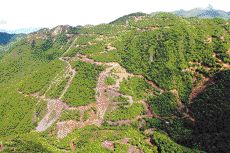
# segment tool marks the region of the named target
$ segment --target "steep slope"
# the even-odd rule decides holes
[[[220,19],[204,19],[190,18],[186,19],[169,13],[162,13],[151,16],[139,13],[127,16],[108,24],[103,24],[95,26],[74,27],[68,26],[58,26],[52,29],[42,29],[27,36],[12,46],[0,60],[0,123],[0,150],[15,152],[58,152],[171,152],[190,152],[209,151],[210,146],[205,138],[203,143],[196,139],[196,135],[203,139],[205,135],[214,136],[200,128],[205,125],[211,128],[212,124],[205,124],[210,117],[220,119],[216,122],[225,124],[228,120],[224,120],[223,116],[214,113],[209,116],[199,108],[202,100],[202,108],[206,108],[207,102],[211,109],[218,107],[210,99],[220,100],[221,105],[217,110],[228,104],[224,104],[228,96],[228,84],[224,84],[221,80],[225,80],[228,73],[230,59],[229,54],[230,29],[227,21]],[[218,141],[222,140],[227,128],[220,125],[217,129],[224,129],[218,135]],[[215,99],[205,95],[211,95],[215,92],[212,88],[217,89]],[[222,147],[216,147],[214,151],[218,150],[223,151]],[[228,112],[228,107],[221,112]],[[204,118],[199,118],[201,113]],[[196,127],[200,127],[196,132]]]
[[[230,70],[225,70],[227,71],[222,71],[214,76],[213,83],[209,86],[193,100],[189,107],[191,113],[195,120],[194,131],[194,136],[188,141],[192,141],[194,144],[198,145],[208,152],[228,152],[230,148],[229,146],[230,140],[228,138],[230,135],[230,130],[229,118],[230,106],[229,104],[230,94],[229,90],[230,84],[229,85],[230,80],[229,75],[230,77]]]

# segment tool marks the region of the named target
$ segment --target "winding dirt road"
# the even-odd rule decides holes
[[[71,84],[76,74],[76,70],[73,68],[72,67],[69,61],[68,60],[70,59],[62,57],[58,59],[60,60],[67,63],[68,67],[67,65],[67,72],[70,76],[70,78],[69,78],[67,83],[64,88],[64,89],[61,94],[59,98],[61,100],[64,96]]]
[[[109,92],[113,93],[113,95],[124,96],[128,98],[130,105],[134,102],[132,96],[122,95],[119,91],[120,83],[124,80],[135,75],[129,73],[122,67],[118,63],[112,62],[108,63],[98,62],[93,61],[95,60],[90,59],[83,55],[78,54],[73,58],[65,57],[61,57],[58,59],[66,63],[67,63],[66,74],[68,73],[70,77],[69,78],[67,83],[64,89],[58,99],[52,99],[46,98],[45,93],[43,96],[39,96],[39,93],[30,95],[40,100],[46,101],[48,102],[47,107],[47,113],[38,124],[35,130],[40,132],[46,130],[50,127],[56,122],[57,128],[57,135],[59,138],[63,138],[73,131],[74,129],[83,127],[89,125],[95,125],[99,126],[103,123],[105,114],[110,104]],[[99,74],[98,81],[96,87],[96,103],[92,103],[88,105],[84,106],[75,107],[71,107],[61,100],[67,91],[71,84],[76,74],[76,70],[71,66],[70,61],[74,61],[79,59],[80,61],[102,66],[106,69]],[[57,122],[63,110],[75,110],[80,112],[80,121],[69,120],[65,121]],[[144,105],[147,111],[147,115],[139,116],[132,120],[123,120],[116,123],[110,123],[112,124],[128,124],[138,119],[146,117],[151,117],[154,115],[148,110],[148,106]],[[114,85],[108,86],[105,83],[105,79],[111,75],[113,69],[120,71],[114,73],[117,75],[116,83]],[[91,112],[88,119],[85,121],[82,119],[85,112],[89,111]],[[52,84],[57,81],[58,77],[57,75],[52,81],[49,87],[51,88]],[[97,111],[91,111],[93,107]]]

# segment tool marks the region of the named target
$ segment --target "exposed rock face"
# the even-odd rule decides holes
[[[0,151],[1,153],[4,149],[4,148],[3,144],[0,144]]]
[[[71,27],[72,26],[66,25],[62,25],[58,26],[54,28],[51,30],[51,34],[52,36],[56,36],[62,33],[68,33]]]
[[[41,120],[36,128],[36,131],[40,131],[38,132],[44,131],[50,127],[60,116],[63,109],[67,108],[67,105],[64,103],[58,100],[57,101],[53,100],[50,100],[47,107],[48,109],[47,113],[43,119]]]
[[[75,151],[76,150],[76,146],[74,142],[70,142],[70,147],[72,151]]]
[[[114,145],[112,141],[109,141],[107,140],[102,143],[102,147],[110,150],[114,150]]]
[[[40,29],[39,31],[32,33],[27,36],[28,42],[32,42],[32,40],[44,39],[42,40],[49,38],[51,36],[53,38],[54,38],[60,34],[64,33],[64,35],[65,33],[67,37],[70,38],[74,35],[70,33],[71,27],[72,26],[66,25],[61,25],[59,26],[58,26],[52,29],[46,28]]]

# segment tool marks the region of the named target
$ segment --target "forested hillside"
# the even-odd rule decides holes
[[[229,106],[230,40],[230,20],[216,18],[212,19],[184,18],[168,13],[159,13],[152,16],[141,13],[135,13],[120,18],[108,24],[102,24],[94,26],[58,26],[52,29],[43,29],[27,35],[11,46],[0,59],[0,152],[82,152],[131,152],[163,152],[229,152],[229,117]]]

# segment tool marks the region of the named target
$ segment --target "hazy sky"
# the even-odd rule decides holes
[[[210,3],[216,9],[221,9],[226,11],[230,11],[230,0],[0,0],[0,29],[13,29],[35,27],[53,27],[59,25],[68,24],[73,26],[78,25],[92,24],[107,23],[121,16],[131,13],[138,12],[142,12],[149,13],[157,11],[171,11],[175,10],[182,9],[188,10],[197,7],[201,7],[206,8]]]

